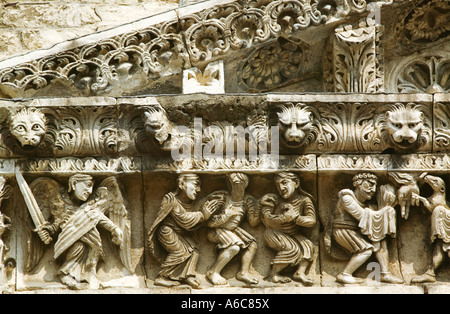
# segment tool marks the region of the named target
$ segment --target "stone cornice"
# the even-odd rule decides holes
[[[201,66],[228,55],[232,52],[257,46],[281,36],[286,37],[297,33],[309,27],[329,23],[344,23],[352,13],[361,14],[362,18],[370,12],[366,1],[344,0],[336,7],[334,15],[328,13],[329,8],[319,7],[320,0],[277,0],[275,1],[205,1],[162,13],[118,27],[58,44],[49,49],[40,50],[5,60],[0,62],[0,86],[3,94],[13,97],[53,95],[47,91],[39,93],[29,91],[44,90],[51,83],[58,81],[67,88],[73,88],[66,95],[80,96],[132,94],[154,84],[161,84],[165,82],[153,83],[161,78],[180,74],[182,70],[194,66]],[[125,81],[129,84],[124,91],[120,87]],[[378,1],[384,5],[388,2]]]

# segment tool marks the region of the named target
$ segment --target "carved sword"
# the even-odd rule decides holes
[[[36,231],[42,240],[45,244],[49,244],[52,240],[52,238],[48,236],[44,236],[39,233],[41,226],[45,224],[46,222],[45,218],[44,218],[37,202],[31,190],[23,176],[18,168],[15,169],[15,174],[19,188],[23,196],[29,212],[34,224],[36,228],[34,231]]]

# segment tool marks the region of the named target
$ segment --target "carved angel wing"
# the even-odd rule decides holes
[[[44,218],[48,222],[58,224],[63,217],[64,212],[71,204],[66,189],[55,180],[47,177],[43,177],[35,180],[30,184],[30,189],[35,197]],[[26,268],[27,272],[31,271],[39,262],[45,250],[45,246],[37,234],[30,229],[28,232],[28,252]],[[34,226],[29,215],[28,215],[30,222],[30,226]]]
[[[122,264],[132,273],[134,273],[134,269],[131,260],[131,223],[128,217],[128,212],[126,208],[126,202],[123,196],[118,182],[116,177],[111,176],[103,180],[99,188],[106,188],[107,192],[104,196],[106,198],[105,213],[114,224],[119,227],[123,234],[122,244],[120,246],[120,252],[119,252]]]

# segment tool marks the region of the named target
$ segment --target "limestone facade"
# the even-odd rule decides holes
[[[4,4],[0,16],[5,41],[15,42],[22,55],[9,45],[0,62],[0,205],[0,255],[2,291],[9,292],[131,289],[148,292],[285,292],[292,288],[310,292],[373,292],[387,287],[392,291],[415,293],[449,291],[450,210],[446,194],[450,168],[450,48],[448,23],[450,4],[445,0],[381,1],[357,0],[220,1],[180,3],[140,1],[106,3],[93,1]]]

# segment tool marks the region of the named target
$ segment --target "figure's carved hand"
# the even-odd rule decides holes
[[[206,201],[202,209],[203,214],[205,218],[205,219],[209,219],[214,212],[215,212],[222,206],[223,202],[223,197],[219,197]]]
[[[414,206],[419,206],[420,204],[420,196],[416,193],[413,192],[411,195],[411,205]]]
[[[121,245],[123,241],[123,234],[121,230],[117,226],[112,232],[112,242],[117,245]]]
[[[283,210],[283,214],[288,222],[289,222],[297,218],[298,214],[295,208],[292,204],[284,204],[281,209]]]
[[[422,202],[426,208],[430,207],[430,202],[424,197],[422,197],[415,193],[412,193],[411,198],[411,203],[414,204],[418,204],[415,206],[417,206]]]
[[[45,244],[49,244],[52,240],[51,236],[50,235],[50,231],[52,228],[52,226],[50,225],[43,225],[37,230],[36,231],[40,238]]]
[[[261,204],[259,205],[270,207],[275,207],[277,200],[276,196],[275,196],[271,194],[267,194],[262,197],[259,203]]]

